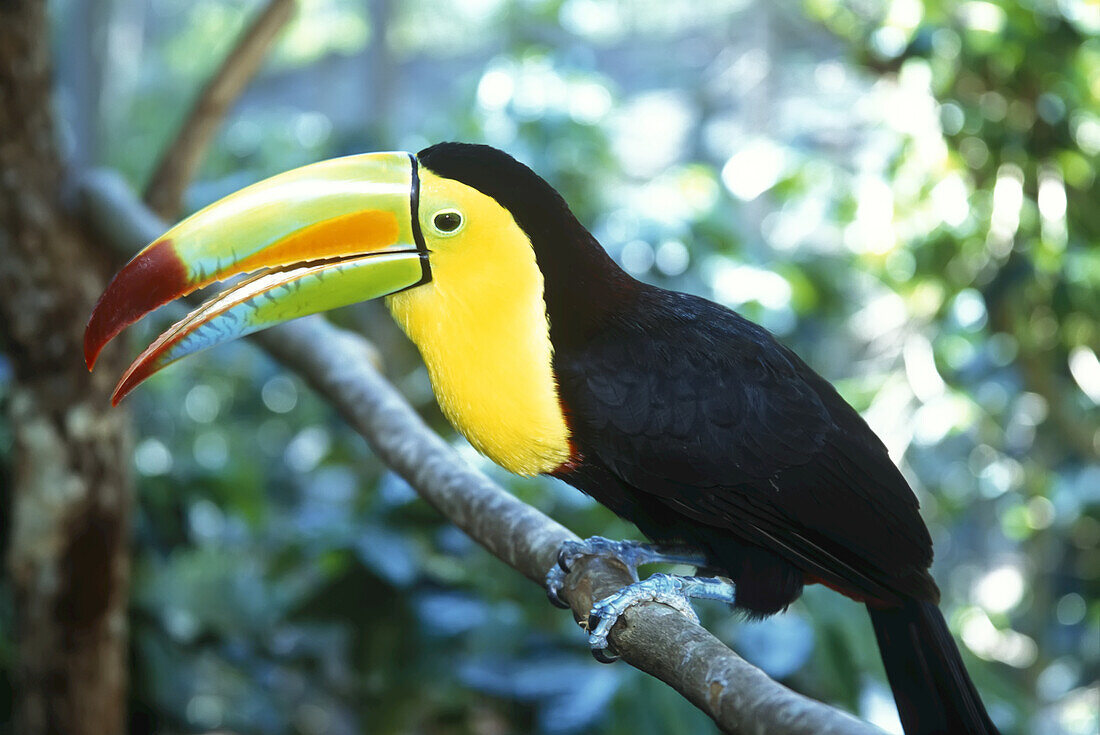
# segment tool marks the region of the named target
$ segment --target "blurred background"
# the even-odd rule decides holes
[[[1096,0],[957,1],[953,0],[518,0],[301,0],[298,11],[222,129],[185,201],[189,211],[270,174],[323,158],[370,150],[417,150],[439,140],[483,141],[511,152],[552,182],[616,259],[637,278],[720,301],[766,326],[839,387],[884,439],[916,491],[933,535],[944,610],[993,717],[1006,733],[1092,734],[1100,730],[1100,270],[1100,6]],[[714,725],[673,691],[625,665],[596,665],[571,617],[423,504],[298,380],[244,342],[229,344],[158,375],[128,400],[135,424],[130,728],[133,733],[449,734],[710,732]],[[256,0],[53,0],[50,9],[61,147],[73,167],[114,166],[140,189],[200,88],[263,3]],[[900,733],[868,619],[861,606],[815,586],[784,615],[751,625],[703,602],[704,623],[750,661],[787,685]],[[379,345],[388,376],[469,461],[582,536],[632,537],[637,532],[557,480],[516,480],[479,458],[441,419],[417,354],[377,304],[332,314]],[[12,590],[0,580],[0,669],[8,682],[15,651]],[[0,418],[0,478],[14,463],[11,428]],[[12,379],[11,363],[0,350],[0,404]],[[136,329],[135,341],[153,339],[164,317]],[[10,721],[12,689],[0,691],[0,722]]]

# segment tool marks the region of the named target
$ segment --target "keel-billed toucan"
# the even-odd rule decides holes
[[[654,594],[619,593],[618,602],[688,593],[725,599],[752,616],[780,612],[799,596],[805,584],[822,583],[867,605],[906,733],[995,733],[937,605],[939,591],[929,572],[933,549],[915,497],[878,438],[832,386],[763,329],[721,305],[639,282],[618,267],[548,183],[506,154],[486,146],[444,143],[419,152],[367,154],[325,161],[275,176],[214,203],[171,229],[122,268],[98,302],[87,328],[84,352],[90,367],[107,341],[150,310],[218,280],[253,273],[169,329],[141,354],[119,382],[115,402],[152,373],[186,354],[294,317],[384,295],[395,319],[421,351],[443,413],[476,448],[512,473],[554,475],[595,498],[657,542],[689,547],[722,577],[698,582],[661,575]],[[577,553],[630,549],[602,539],[562,555],[564,567]],[[604,633],[623,606],[604,606]]]

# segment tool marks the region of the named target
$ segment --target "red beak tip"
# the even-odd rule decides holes
[[[117,407],[122,400],[127,396],[134,386],[127,384],[129,375],[124,375],[114,389],[111,396],[111,403],[112,407]]]
[[[102,339],[96,337],[101,330],[97,317],[100,313],[97,305],[90,317],[84,333],[83,342],[83,349],[85,362],[89,370],[93,368],[97,360],[99,354],[105,344]]]
[[[84,350],[86,363],[91,370],[104,346],[125,328],[158,307],[188,293],[200,284],[192,284],[183,262],[175,253],[171,239],[162,239],[145,249],[118,272],[109,284],[92,311],[84,335]]]

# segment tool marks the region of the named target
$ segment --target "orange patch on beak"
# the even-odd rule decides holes
[[[238,262],[233,267],[234,273],[242,273],[265,268],[347,257],[349,252],[367,253],[393,244],[398,238],[399,225],[393,213],[379,210],[369,210],[340,216],[302,228],[281,241]]]

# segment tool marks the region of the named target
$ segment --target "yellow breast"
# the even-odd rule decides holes
[[[439,405],[447,418],[478,450],[504,468],[523,476],[551,472],[570,458],[569,434],[552,368],[552,348],[543,294],[543,279],[530,244],[506,210],[479,192],[423,171],[421,186],[422,221],[440,208],[452,206],[462,211],[466,219],[462,232],[452,238],[436,239],[425,229],[432,272],[432,282],[387,298],[387,303],[396,320],[419,349],[427,367]]]

